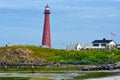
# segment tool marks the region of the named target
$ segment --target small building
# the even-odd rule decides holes
[[[78,50],[85,49],[89,49],[89,46],[85,44],[81,43],[72,43],[67,45],[67,50]]]
[[[77,45],[79,44],[73,43],[67,45],[67,50],[77,50]]]
[[[106,40],[104,37],[103,40],[94,40],[92,43],[92,47],[90,48],[97,49],[103,49],[107,48],[110,49],[114,48],[117,44],[116,45],[115,41],[111,40]]]

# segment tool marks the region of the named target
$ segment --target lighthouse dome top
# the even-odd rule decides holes
[[[50,6],[49,8],[48,3],[45,7],[45,10],[50,10]]]

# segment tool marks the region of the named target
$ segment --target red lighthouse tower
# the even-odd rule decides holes
[[[50,20],[49,16],[50,12],[50,8],[47,4],[45,7],[44,15],[45,13],[44,26],[43,32],[42,43],[43,48],[44,47],[51,48],[51,41],[50,28]]]

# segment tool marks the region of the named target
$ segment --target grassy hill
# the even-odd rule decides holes
[[[39,60],[47,62],[56,62],[67,63],[65,62],[72,63],[79,63],[83,64],[81,63],[88,64],[101,64],[109,62],[116,62],[120,61],[120,50],[88,50],[74,51],[62,50],[52,49],[44,48],[36,46],[31,46],[27,45],[25,46],[19,45],[15,45],[17,46],[0,47],[0,60],[16,62],[23,62],[27,61],[28,62],[33,61],[37,61]]]

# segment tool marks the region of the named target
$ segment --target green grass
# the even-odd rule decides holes
[[[20,77],[0,77],[0,80],[49,80],[46,78],[32,78]]]
[[[29,80],[31,78],[27,78],[15,77],[0,77],[0,80]]]
[[[71,50],[73,51],[63,50],[53,49],[43,48],[38,46],[24,45],[16,45],[16,46],[0,47],[0,60],[6,60],[14,62],[22,62],[26,61],[30,62],[31,61],[35,61],[39,59],[44,61],[47,62],[55,62],[66,63],[68,60],[68,63],[74,63],[89,64],[96,64],[94,65],[103,64],[109,62],[116,62],[120,61],[120,50],[116,49],[117,50],[85,50],[75,51]],[[25,49],[32,51],[32,52],[33,53],[28,56],[29,58],[21,60],[13,58],[11,58],[5,59],[6,49],[8,49],[8,51],[9,55],[20,56],[24,56],[22,55],[13,54],[13,53],[16,49],[20,49],[27,50]],[[25,57],[27,57],[26,55]]]
[[[118,73],[106,72],[88,72],[88,73],[81,73],[80,72],[80,76],[74,77],[74,79],[82,79],[93,78],[97,78],[110,76],[116,75]],[[81,76],[81,74],[82,74],[84,75]]]
[[[37,73],[43,71],[60,71],[73,70],[79,70],[82,68],[78,65],[68,65],[68,69],[66,65],[63,65],[58,67],[54,66],[36,66],[34,70],[35,74],[37,71]],[[24,68],[22,67],[21,66],[18,70],[17,68],[13,66],[14,67],[10,67],[6,70],[2,67],[0,67],[0,72],[17,72],[24,73],[22,72],[31,73],[32,71],[31,66],[24,66]]]

